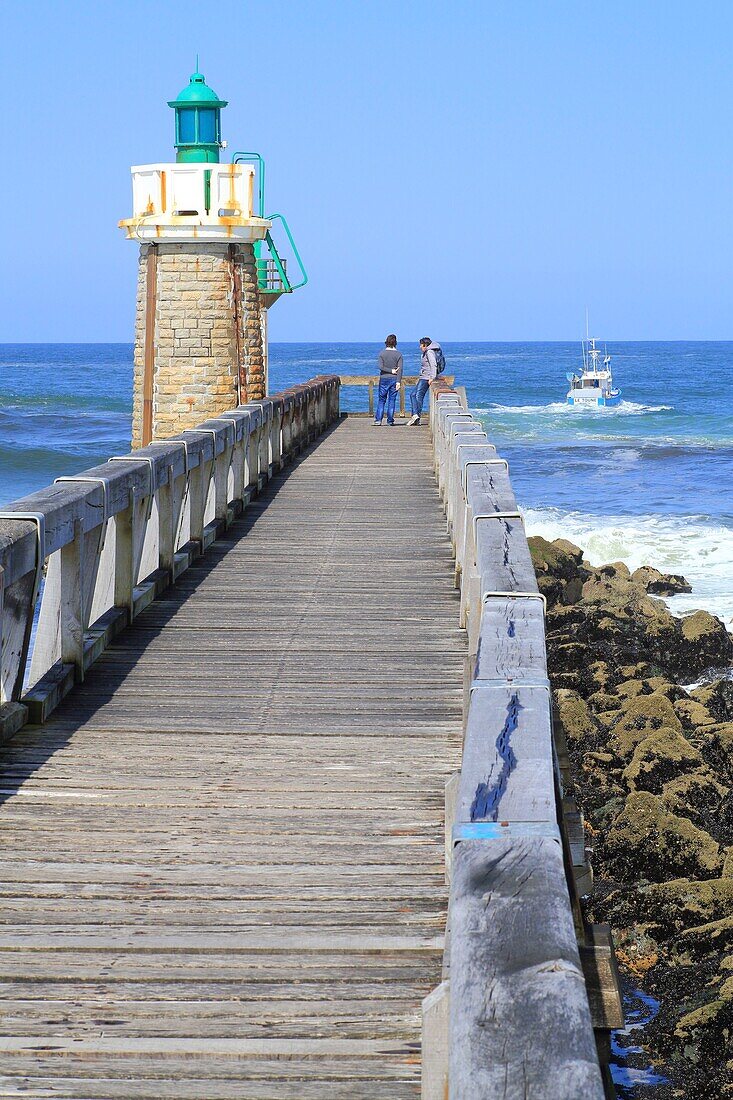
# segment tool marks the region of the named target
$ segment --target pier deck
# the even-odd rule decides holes
[[[224,536],[123,633],[42,727],[26,726],[3,751],[0,959],[3,1021],[0,1031],[0,1094],[86,1098],[388,1098],[420,1095],[420,1001],[440,980],[447,896],[443,855],[443,787],[460,764],[462,675],[466,637],[458,627],[458,596],[426,429],[374,429],[364,420],[346,419],[268,486]]]

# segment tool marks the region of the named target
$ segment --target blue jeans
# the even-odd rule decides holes
[[[421,416],[424,399],[429,389],[430,383],[428,379],[420,378],[414,388],[409,391],[409,395],[411,406],[412,414],[416,416]]]
[[[397,394],[397,377],[389,375],[380,375],[379,385],[378,400],[375,416],[376,421],[381,422],[384,414],[386,403],[387,411],[387,421],[390,425],[394,423],[394,417]]]

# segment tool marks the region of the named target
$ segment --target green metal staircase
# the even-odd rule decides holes
[[[265,160],[259,153],[235,152],[232,158],[232,163],[253,163],[257,165],[258,179],[258,216],[271,222],[279,222],[286,236],[300,272],[299,280],[293,283],[287,273],[287,261],[279,254],[269,228],[264,239],[255,243],[255,252],[258,287],[264,305],[268,308],[280,297],[304,286],[308,280],[308,276],[287,221],[280,212],[265,216]]]

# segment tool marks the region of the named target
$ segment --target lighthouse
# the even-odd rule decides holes
[[[168,102],[174,113],[176,162],[132,166],[133,214],[119,223],[127,238],[140,245],[136,306],[132,445],[136,447],[169,437],[240,404],[265,397],[267,390],[267,311],[274,301],[308,281],[286,221],[278,214],[265,217],[264,160],[257,153],[235,153],[230,163],[222,163],[221,112],[227,105],[196,71],[176,98]],[[301,269],[300,281],[292,284],[271,232],[274,221],[284,229]]]

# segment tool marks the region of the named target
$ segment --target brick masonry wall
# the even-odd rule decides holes
[[[137,290],[134,362],[133,447],[142,445],[142,429],[147,257],[149,247],[157,247],[157,263],[153,390],[153,439],[165,439],[236,406],[239,400],[239,373],[236,320],[239,324],[239,353],[246,372],[248,400],[263,398],[266,386],[261,318],[253,247],[245,244],[235,245],[233,259],[228,244],[185,242],[141,246]],[[242,289],[235,309],[235,284]]]

